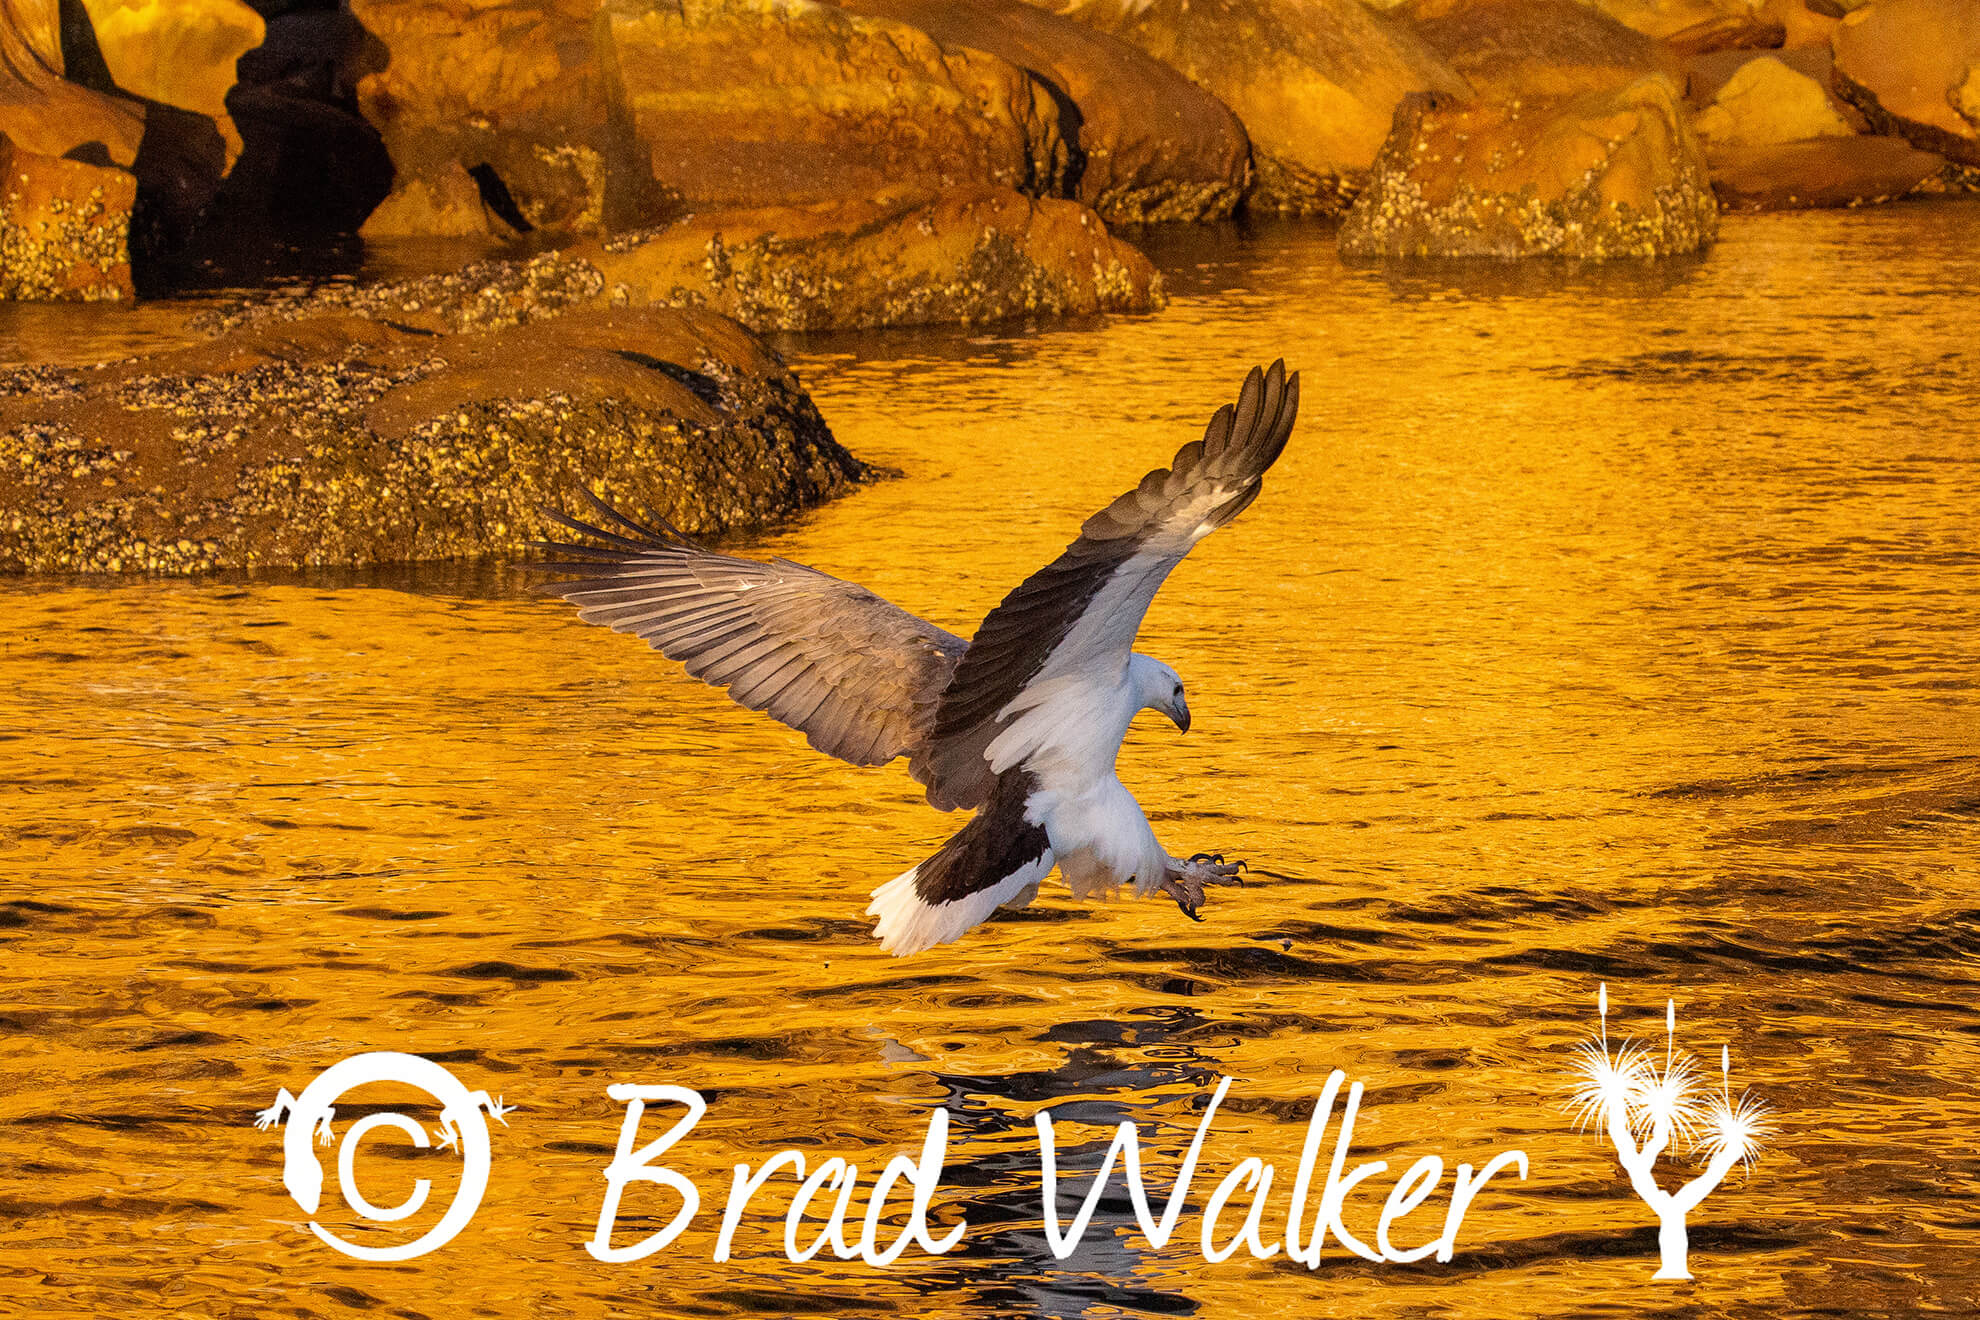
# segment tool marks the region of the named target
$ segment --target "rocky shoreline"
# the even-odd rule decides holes
[[[0,571],[189,573],[215,569],[377,564],[515,553],[548,528],[539,506],[567,506],[580,490],[666,517],[692,535],[710,535],[778,520],[879,475],[839,445],[795,379],[766,344],[725,317],[690,309],[575,310],[552,323],[438,334],[354,316],[316,316],[229,331],[206,344],[86,370],[22,369],[0,375]]]
[[[0,298],[121,298],[242,245],[319,243],[326,234],[526,241],[538,252],[641,234],[760,246],[765,277],[798,301],[677,277],[674,286],[764,328],[897,324],[1144,309],[1160,301],[1112,224],[1213,221],[1239,210],[1348,218],[1343,247],[1356,255],[1643,257],[1695,251],[1709,244],[1715,203],[1757,209],[1844,205],[1973,188],[1980,179],[1980,0],[870,0],[485,0],[198,0],[133,8],[121,0],[0,0]],[[929,256],[914,229],[958,230],[969,207],[994,213],[985,246]],[[1024,296],[973,290],[991,265]],[[1078,225],[1086,245],[1032,236]]]
[[[0,299],[132,299],[253,251],[303,252],[389,238],[476,240],[500,255],[439,275],[255,292],[201,319],[211,344],[88,372],[18,369],[0,381],[0,570],[188,571],[224,565],[363,563],[508,551],[522,538],[528,507],[584,482],[655,506],[694,532],[772,521],[866,477],[755,334],[1152,312],[1164,303],[1160,276],[1117,226],[1212,221],[1246,211],[1322,218],[1355,259],[1648,260],[1707,250],[1722,210],[1854,205],[1980,188],[1980,0],[691,0],[182,0],[0,0]]]

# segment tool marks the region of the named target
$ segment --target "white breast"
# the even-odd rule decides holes
[[[1037,776],[1040,785],[1031,797],[1032,812],[1046,828],[1060,868],[1077,897],[1132,882],[1143,893],[1161,881],[1168,860],[1137,802],[1116,776],[1115,765],[1121,742],[1138,706],[1124,672],[1116,683],[1097,682],[1087,674],[1034,682],[1010,707],[1018,716],[986,750],[994,772],[1001,773],[1020,765]]]

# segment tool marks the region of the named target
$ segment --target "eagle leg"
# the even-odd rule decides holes
[[[1244,861],[1226,863],[1221,854],[1199,853],[1184,861],[1172,859],[1158,889],[1176,902],[1180,910],[1193,921],[1201,921],[1198,911],[1205,899],[1205,889],[1210,886],[1243,885],[1241,873],[1245,868]]]

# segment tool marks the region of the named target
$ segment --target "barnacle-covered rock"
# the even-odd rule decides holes
[[[694,534],[762,524],[842,492],[869,472],[836,442],[801,388],[772,351],[739,325],[707,311],[651,309],[575,312],[551,324],[438,336],[349,315],[263,325],[180,350],[73,373],[33,367],[0,374],[0,571],[191,571],[222,567],[366,564],[506,554],[545,529],[536,509],[588,488],[633,508],[652,508]]]
[[[51,0],[0,0],[0,165],[0,299],[47,300],[127,299],[133,295],[129,250],[130,217],[136,190],[133,168],[145,130],[144,108],[140,104],[65,81],[58,6]]]
[[[1586,258],[1647,257],[1698,250],[1716,235],[1717,210],[1700,149],[1680,110],[1676,88],[1657,74],[1620,88],[1563,101],[1459,104],[1421,95],[1404,102],[1369,184],[1340,229],[1342,253],[1355,256],[1521,257],[1547,255]]]
[[[206,316],[200,324],[213,330],[328,313],[352,313],[445,333],[547,320],[583,308],[654,305],[707,307],[760,331],[856,328],[1152,310],[1162,299],[1159,276],[1140,251],[1112,236],[1091,209],[1071,200],[1030,198],[1002,188],[943,192],[901,187],[875,197],[810,205],[713,211],[520,261],[488,261],[452,274],[370,285],[328,286],[302,293],[264,295]]]

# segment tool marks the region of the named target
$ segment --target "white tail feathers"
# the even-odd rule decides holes
[[[877,918],[874,934],[887,952],[906,957],[940,944],[953,942],[990,917],[1001,906],[1023,906],[1035,895],[1038,884],[1051,870],[1055,861],[1049,849],[1043,856],[989,886],[940,903],[928,900],[917,889],[920,865],[875,889],[865,914]]]

